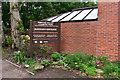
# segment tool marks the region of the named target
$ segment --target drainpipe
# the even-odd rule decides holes
[[[97,26],[97,33],[96,38],[97,36],[96,43],[96,57],[98,57],[98,24]]]

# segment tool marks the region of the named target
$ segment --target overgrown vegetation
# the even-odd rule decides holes
[[[22,55],[24,54],[23,53],[19,51],[14,53],[15,56],[11,58],[15,61],[17,61],[17,64],[21,64],[19,63],[26,61],[26,57]]]
[[[47,66],[51,65],[55,65],[62,66],[68,70],[72,70],[70,69],[81,71],[79,72],[84,73],[89,76],[97,76],[99,75],[104,77],[105,78],[118,78],[118,73],[120,70],[118,67],[118,66],[117,62],[111,62],[106,59],[109,59],[105,56],[96,58],[94,55],[90,55],[79,53],[72,55],[71,55],[68,53],[63,52],[62,54],[58,53],[59,52],[54,52],[54,54],[52,54],[50,58],[41,57],[37,57],[35,56],[32,58],[27,58],[22,55],[22,52],[17,52],[13,58],[13,59],[17,61],[17,64],[23,63],[21,64],[25,65],[23,66],[28,65],[27,69],[33,72],[35,72],[41,70]],[[97,72],[97,70],[100,70],[100,72]]]
[[[6,45],[10,48],[11,48],[13,41],[12,37],[10,36],[6,36],[5,41],[6,41]]]

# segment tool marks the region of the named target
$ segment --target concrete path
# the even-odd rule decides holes
[[[13,65],[9,63],[4,60],[2,62],[2,78],[80,78],[80,76],[73,73],[74,72],[69,71],[65,71],[61,69],[55,69],[48,67],[50,68],[47,68],[43,71],[41,71],[35,75],[34,76],[28,73],[24,70],[16,67]]]

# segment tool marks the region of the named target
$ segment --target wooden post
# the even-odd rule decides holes
[[[32,29],[33,26],[33,23],[31,19],[30,21],[30,57],[33,57],[32,49],[33,39],[33,35],[32,31],[33,27]]]
[[[60,47],[61,43],[61,23],[59,21],[58,26],[58,51],[60,54],[60,49],[61,45]]]

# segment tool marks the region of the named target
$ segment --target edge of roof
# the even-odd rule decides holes
[[[72,9],[72,11],[83,10],[90,9],[94,9],[99,7],[97,6],[90,6],[90,7],[78,8]]]
[[[72,9],[71,12],[76,11],[79,10],[80,10],[93,9],[98,8],[98,6],[90,6],[90,7],[78,8]],[[46,22],[47,18],[48,19],[54,17],[53,15],[52,17],[50,17],[40,20],[42,22]],[[65,13],[62,13],[60,14],[55,15],[57,16],[59,16]],[[70,12],[69,10],[68,12],[65,12],[67,13]],[[68,21],[63,21],[66,22],[70,22]],[[70,21],[73,22],[77,22],[75,21]],[[81,21],[83,20],[79,20],[77,21]],[[91,20],[87,20],[85,21],[89,21]],[[95,20],[99,20],[97,19],[95,19]],[[47,22],[51,22],[49,21],[47,21]],[[61,22],[63,22],[62,20]],[[94,19],[93,19],[93,20],[94,20]]]

